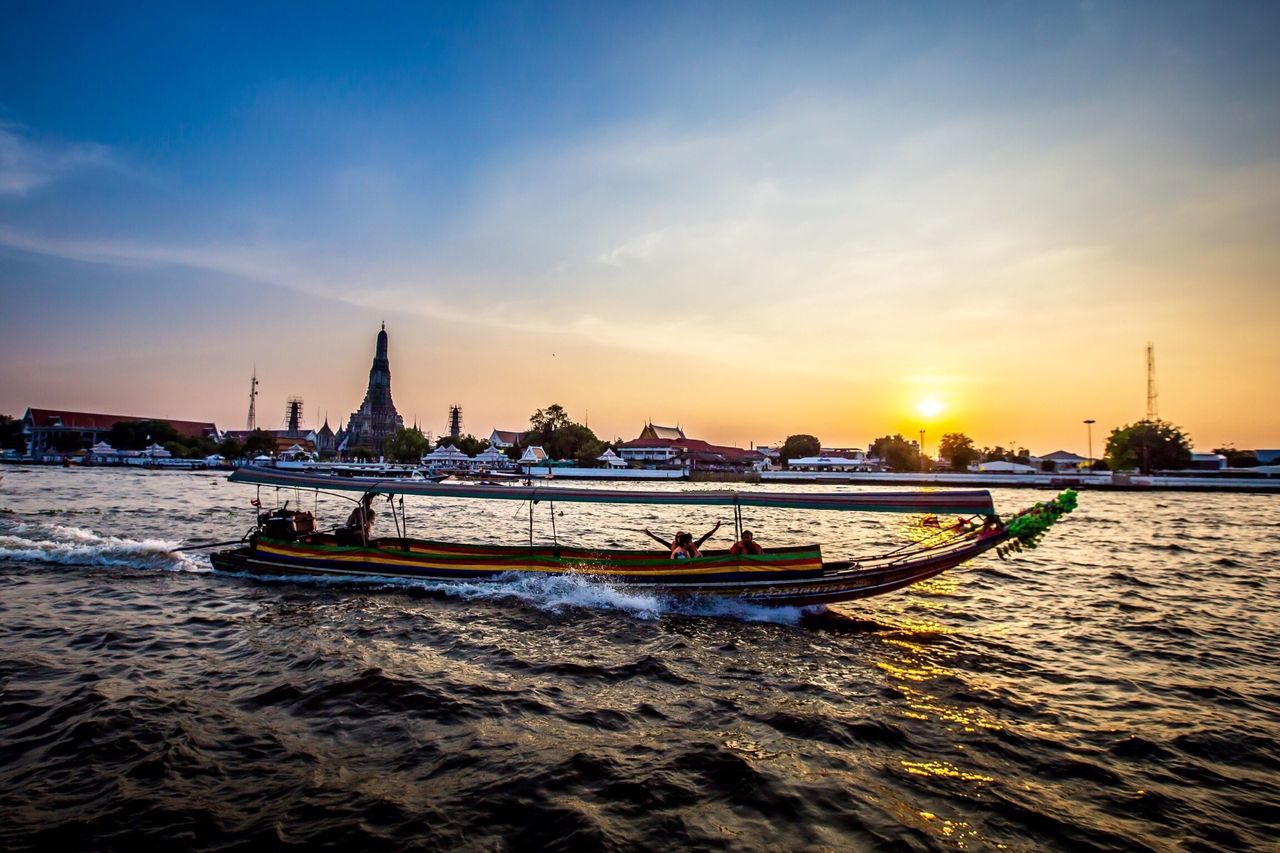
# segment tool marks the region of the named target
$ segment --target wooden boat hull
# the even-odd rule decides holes
[[[701,559],[672,561],[665,552],[605,550],[559,547],[478,546],[407,539],[382,539],[370,546],[338,544],[331,536],[313,536],[301,541],[278,540],[260,536],[247,547],[211,554],[212,564],[220,570],[273,576],[324,575],[406,578],[438,583],[492,581],[532,575],[568,575],[665,596],[703,596],[730,598],[758,605],[803,606],[836,603],[890,592],[930,578],[990,550],[1005,539],[1002,529],[990,528],[960,537],[946,547],[846,562],[823,563],[819,546],[777,548],[755,556],[710,553]]]

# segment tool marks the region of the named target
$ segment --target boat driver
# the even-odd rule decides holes
[[[367,492],[349,516],[346,523],[346,528],[351,531],[361,533],[365,543],[370,540],[377,512],[372,508],[372,503],[376,497],[375,493]]]

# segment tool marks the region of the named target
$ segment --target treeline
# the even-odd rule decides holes
[[[1144,420],[1113,429],[1106,441],[1102,457],[1093,461],[1094,470],[1137,470],[1146,474],[1161,470],[1181,470],[1190,467],[1192,456],[1192,440],[1181,428],[1160,419]],[[938,457],[952,471],[965,471],[975,463],[1002,461],[1031,465],[1031,456],[1027,448],[977,447],[971,438],[961,432],[943,434],[938,446]],[[879,437],[870,446],[869,455],[879,459],[893,472],[910,472],[926,470],[933,464],[921,455],[919,446],[898,434]],[[788,437],[780,451],[784,461],[819,454],[821,445],[817,438],[806,433]],[[1259,463],[1255,452],[1228,445],[1212,451],[1225,456],[1228,467],[1256,467]]]

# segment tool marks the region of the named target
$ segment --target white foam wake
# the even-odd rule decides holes
[[[386,576],[252,576],[259,579],[324,586],[369,585],[418,589],[466,600],[516,600],[539,609],[557,611],[572,608],[619,611],[640,619],[655,619],[668,614],[732,619],[738,621],[798,624],[806,612],[802,607],[766,607],[730,600],[699,597],[668,597],[605,582],[571,575],[529,575],[512,573],[492,581],[437,582]]]
[[[197,559],[182,553],[176,554],[170,550],[180,544],[177,540],[147,539],[138,540],[114,536],[105,536],[85,528],[57,525],[18,524],[5,533],[0,533],[0,560],[7,560],[72,565],[149,568],[182,571],[207,571],[208,567]]]

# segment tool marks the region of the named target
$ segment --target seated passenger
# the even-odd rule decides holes
[[[729,553],[734,556],[743,555],[758,555],[763,553],[763,548],[754,540],[752,532],[748,530],[742,530],[741,539],[732,546]]]

